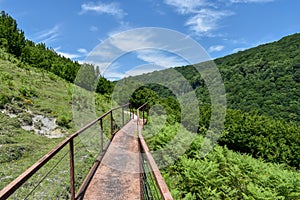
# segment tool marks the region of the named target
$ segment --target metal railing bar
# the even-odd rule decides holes
[[[115,133],[110,140],[108,142],[104,148],[104,149],[100,154],[93,165],[88,174],[83,182],[83,183],[79,189],[76,195],[76,200],[78,199],[82,199],[88,186],[94,175],[104,156],[106,152],[106,151],[111,143],[115,135]]]
[[[51,168],[40,180],[36,185],[27,195],[24,199],[27,199],[36,189],[45,178],[57,167],[66,156],[69,152],[67,152],[59,159],[60,160],[56,162]]]
[[[154,159],[149,151],[148,147],[145,142],[141,134],[139,134],[139,138],[141,143],[142,148],[147,159],[151,170],[153,174],[159,189],[161,194],[165,200],[171,200],[173,199],[169,190],[158,168],[154,160]]]
[[[71,191],[70,190],[71,196],[71,200],[75,200],[75,185],[74,168],[74,148],[73,139],[71,139],[69,144],[70,148],[70,181],[71,185],[70,189]]]
[[[105,113],[101,116],[89,123],[87,125],[80,129],[70,136],[63,141],[56,147],[49,152],[34,164],[30,167],[18,177],[0,191],[0,200],[5,199],[9,197],[12,194],[25,182],[42,167],[52,158],[64,147],[72,140],[87,129],[94,125],[96,123],[107,115],[113,111],[123,107],[129,106],[131,104],[126,104],[115,108],[114,108],[109,111]]]
[[[163,199],[166,200],[173,200],[173,199],[169,190],[156,164],[154,159],[151,154],[147,145],[143,137],[141,132],[141,128],[139,126],[140,117],[139,119],[140,113],[139,114],[140,111],[143,107],[143,117],[144,115],[144,108],[146,105],[148,110],[149,108],[147,103],[145,103],[137,109],[137,125],[139,142],[140,142],[142,150],[141,152],[144,152],[144,156],[145,155],[148,162],[153,175],[158,186],[158,187]],[[144,124],[144,120],[143,118],[143,122]]]

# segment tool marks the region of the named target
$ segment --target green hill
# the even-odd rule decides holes
[[[300,61],[299,57],[300,33],[284,38],[277,42],[264,45],[221,58],[215,60],[225,85],[228,108],[226,112],[225,127],[214,149],[205,157],[201,157],[201,151],[203,147],[203,138],[207,133],[211,113],[209,92],[204,82],[196,68],[207,65],[202,63],[192,66],[176,67],[175,69],[183,75],[196,92],[200,109],[199,126],[198,133],[189,147],[185,146],[190,142],[190,134],[185,130],[186,126],[181,120],[180,106],[181,96],[177,97],[168,89],[157,84],[149,84],[134,92],[134,96],[143,96],[144,100],[130,100],[139,104],[149,101],[153,104],[161,104],[169,116],[165,119],[151,119],[145,129],[145,136],[150,149],[154,152],[163,152],[155,157],[156,161],[163,166],[177,157],[178,150],[187,150],[174,163],[167,166],[163,171],[164,176],[175,199],[300,199],[299,173],[300,163],[300,146],[299,105],[300,101],[299,68]],[[138,84],[139,79],[151,82],[168,79],[170,85],[180,86],[182,79],[172,76],[174,69],[168,69],[126,79],[126,83]],[[183,106],[190,106],[190,101]],[[166,123],[161,128],[161,121]],[[180,134],[179,138],[175,139]]]
[[[199,119],[192,116],[185,116],[187,120],[196,121],[199,125],[194,140],[187,148],[190,133],[188,123],[180,123],[181,117],[180,99],[176,99],[174,94],[165,87],[153,84],[141,88],[132,94],[131,101],[135,107],[149,100],[151,105],[160,104],[165,108],[167,116],[158,110],[158,116],[152,114],[144,131],[145,137],[151,150],[155,151],[167,147],[165,153],[154,157],[159,165],[173,159],[177,151],[184,149],[185,153],[162,171],[175,199],[300,199],[300,193],[300,130],[299,126],[300,112],[299,92],[300,56],[300,33],[284,38],[277,42],[263,45],[215,60],[225,84],[228,106],[225,123],[225,128],[215,148],[204,158],[199,155],[209,123],[211,113],[209,92],[201,76],[193,66],[176,67],[175,69],[183,75],[197,94],[201,115]],[[72,109],[91,109],[93,105],[84,96],[94,89],[84,82],[76,82],[81,88],[73,84],[80,66],[79,64],[61,56],[42,44],[36,44],[24,38],[24,33],[18,29],[16,21],[2,11],[0,19],[0,153],[0,189],[15,178],[68,135],[75,130]],[[112,92],[112,84],[102,77],[97,84],[96,91],[105,95],[93,94],[96,100],[96,111],[98,115],[111,108],[107,93]],[[130,83],[132,79],[139,80],[145,77],[150,80],[164,79],[170,70],[164,70],[122,80]],[[77,143],[76,149],[83,150],[78,158],[80,165],[94,162],[87,148]],[[58,174],[63,172],[67,174],[68,158],[64,164],[58,168],[57,175],[68,179],[68,175]],[[60,193],[51,181],[46,187],[50,194]],[[175,76],[167,78],[180,87],[182,81]],[[83,167],[77,166],[78,179],[84,179],[80,171]],[[185,102],[191,111],[196,102]],[[95,75],[94,66],[86,65],[87,69]],[[54,159],[55,162],[68,154],[67,150],[58,158]],[[124,101],[123,90],[117,100]],[[177,141],[172,141],[178,132],[180,136]],[[75,89],[84,95],[76,96]],[[166,122],[163,127],[156,126],[162,122]],[[200,62],[196,67],[206,64]],[[96,81],[92,75],[92,84]],[[48,130],[43,132],[44,127]]]
[[[245,112],[255,111],[261,114],[269,116],[276,119],[281,119],[298,123],[300,122],[300,68],[300,34],[295,34],[283,38],[280,40],[272,43],[266,44],[217,59],[214,60],[219,70],[225,85],[227,102],[229,108],[241,110]],[[210,104],[210,98],[205,83],[198,72],[195,67],[199,68],[202,64],[200,63],[193,66],[174,67],[174,69],[181,73],[196,91],[201,102]],[[147,78],[149,80],[155,80],[158,76],[162,77],[172,70],[167,69],[161,71],[134,77],[135,80]],[[167,94],[169,93],[154,86],[149,86],[161,94]],[[180,80],[175,75],[172,81],[175,84],[180,84]]]
[[[300,34],[295,34],[283,38],[279,41],[263,45],[241,52],[215,60],[219,68],[225,83],[228,102],[229,107],[236,109],[240,109],[247,112],[254,109],[263,114],[279,119],[283,119],[289,121],[300,122],[300,103],[299,99],[300,89]]]
[[[72,100],[76,99],[73,93],[74,87],[77,87],[54,74],[43,69],[38,69],[25,64],[14,56],[5,52],[3,49],[0,49],[0,142],[0,189],[10,182],[54,147],[67,136],[76,130],[73,123],[72,104]],[[109,101],[107,97],[97,94],[95,96],[97,104],[96,111],[99,115],[110,109]],[[83,98],[88,91],[78,88],[77,91],[81,90],[82,94],[79,98]],[[81,99],[81,106],[92,106],[90,105],[84,105],[85,100]],[[21,62],[23,67],[19,67]],[[50,124],[50,127],[46,126]]]
[[[75,116],[82,119],[82,126],[90,120],[92,116],[83,116],[95,112],[98,116],[110,109],[109,98],[108,94],[113,84],[101,76],[97,85],[96,81],[99,77],[99,73],[93,65],[86,64],[82,65],[58,54],[52,49],[45,46],[45,44],[36,44],[24,37],[24,32],[18,29],[16,21],[2,10],[0,17],[0,156],[0,190],[62,141],[76,130],[73,112],[76,111],[80,116]],[[78,163],[77,180],[80,181],[83,177],[81,172],[85,170],[89,170],[90,164],[94,162],[93,158],[96,154],[86,147],[83,141],[79,140],[76,144],[80,155],[85,162]],[[83,69],[85,73],[81,73],[82,78],[77,78],[77,83],[75,80],[78,72]],[[62,173],[68,164],[64,162],[64,166],[58,168]],[[58,188],[53,188],[49,193],[60,192]],[[51,162],[58,162],[60,155]],[[95,99],[95,103],[91,101],[91,95]],[[50,163],[44,168],[49,170]],[[99,94],[92,92],[88,90],[95,90]],[[66,178],[64,174],[58,178]],[[93,136],[89,135],[90,142]],[[65,155],[67,150],[62,150]]]

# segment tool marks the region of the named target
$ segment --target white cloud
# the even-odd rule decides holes
[[[222,45],[215,45],[217,46],[213,46],[209,47],[208,52],[217,52],[222,51],[225,47]]]
[[[220,28],[220,21],[225,18],[229,16],[234,14],[234,12],[230,11],[230,6],[235,3],[263,3],[272,2],[276,0],[218,0],[214,1],[210,0],[164,0],[164,3],[175,8],[175,11],[181,15],[186,15],[188,18],[184,25],[191,27],[189,28],[196,34],[202,36],[215,36],[212,32]]]
[[[181,14],[187,14],[197,12],[197,9],[202,6],[204,6],[211,5],[205,0],[165,0],[165,3],[172,6],[176,8],[176,11],[180,13]]]
[[[89,2],[91,3],[86,3],[81,5],[81,12],[78,14],[83,14],[89,12],[95,12],[99,14],[106,14],[114,16],[118,18],[122,18],[127,14],[120,8],[119,4],[113,2],[111,3],[104,3],[100,2],[97,4],[93,2]]]
[[[190,27],[191,30],[195,33],[199,35],[211,35],[211,32],[219,28],[219,21],[225,17],[226,17],[233,14],[232,12],[225,10],[217,10],[216,7],[218,7],[216,2],[209,1],[205,0],[165,0],[165,3],[174,7],[179,14],[189,16],[188,20],[186,21],[185,25]]]
[[[144,64],[146,65],[142,65],[132,69],[125,72],[126,76],[135,76],[143,74],[148,73],[155,71],[166,69],[164,67],[156,65],[150,64]]]
[[[201,46],[189,37],[180,33],[166,29],[160,28],[139,28],[131,30],[125,31],[111,36],[95,48],[88,55],[86,62],[91,63],[91,62],[100,67],[100,71],[106,75],[104,76],[111,79],[111,77],[116,78],[116,73],[119,77],[133,74],[149,72],[149,68],[140,70],[128,71],[130,67],[134,67],[127,63],[148,64],[161,68],[166,68],[187,65],[193,63],[197,63],[210,60],[209,56]],[[131,53],[132,56],[128,57],[130,62],[128,60],[124,60],[127,53]],[[125,61],[125,65],[115,65],[115,62],[121,62]]]
[[[142,60],[148,63],[166,68],[174,67],[188,65],[189,63],[180,58],[175,56],[167,55],[164,53],[160,51],[150,50],[145,50],[137,52],[137,57]]]
[[[60,51],[61,47],[58,47],[54,49],[56,52],[62,56],[66,57],[67,58],[74,59],[83,57],[87,55],[88,51],[85,49],[81,48],[76,51],[80,53],[79,54],[75,54],[61,51],[61,49]]]
[[[118,62],[114,62],[114,63],[98,63],[94,64],[99,67],[101,74],[110,80],[118,80],[123,78],[127,76],[126,74],[127,73],[121,72],[121,66]]]
[[[52,42],[56,41],[59,35],[60,29],[60,25],[56,25],[50,29],[43,30],[35,34],[35,35],[32,40],[33,40],[38,43],[43,43],[48,44]]]
[[[205,34],[208,35],[209,35],[210,32],[217,29],[218,27],[218,22],[225,17],[233,14],[232,12],[226,11],[220,11],[208,9],[202,9],[198,11],[197,14],[190,18],[186,23],[187,26],[190,26],[191,30],[192,30],[201,35]]]
[[[85,55],[89,53],[88,52],[87,50],[83,48],[79,48],[77,51],[80,53]]]
[[[150,47],[154,45],[155,41],[154,42],[151,38],[153,35],[149,32],[144,32],[141,28],[141,31],[137,31],[133,33],[129,31],[127,35],[125,31],[123,34],[115,34],[114,37],[110,37],[110,44],[122,51],[127,52],[133,49],[139,50],[138,49]]]
[[[66,57],[67,58],[74,59],[80,57],[80,55],[76,54],[66,53],[68,52],[55,51],[62,56]]]

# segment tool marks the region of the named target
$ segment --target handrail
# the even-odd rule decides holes
[[[74,150],[73,139],[89,128],[95,124],[100,121],[101,135],[101,150],[103,150],[103,132],[102,119],[106,116],[110,114],[112,117],[112,112],[115,110],[122,108],[122,121],[124,126],[124,108],[128,106],[130,109],[130,115],[132,111],[132,109],[129,103],[110,110],[80,129],[60,143],[60,144],[49,152],[38,161],[29,168],[4,188],[0,191],[0,200],[8,198],[11,195],[20,187],[31,177],[41,168],[52,158],[62,149],[68,144],[70,145],[70,171],[71,199],[74,200],[75,198],[75,188],[74,167]],[[111,133],[113,136],[113,120],[111,116]]]
[[[145,117],[144,113],[145,107],[147,109],[147,113],[149,116],[149,107],[148,103],[144,103],[144,104],[137,108],[137,124],[139,127],[140,121],[140,110],[143,109],[142,111],[142,115],[143,117],[142,116],[143,122],[144,125],[145,121]]]
[[[145,108],[147,109],[148,117],[149,115],[149,107],[147,103],[145,103],[137,109],[137,122],[138,128],[137,126],[138,132],[138,137],[140,145],[142,149],[141,154],[143,151],[146,156],[146,158],[150,166],[151,172],[153,175],[155,179],[155,181],[159,189],[161,195],[164,200],[173,200],[173,198],[163,178],[157,165],[156,164],[154,159],[150,152],[148,147],[142,135],[141,127],[139,126],[140,124],[140,110],[143,109],[143,124],[141,124],[141,126],[145,123],[144,114]]]

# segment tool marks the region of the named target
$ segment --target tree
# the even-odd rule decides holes
[[[157,93],[152,90],[145,87],[141,87],[134,92],[131,97],[130,102],[134,108],[137,108],[145,103],[148,103],[150,106],[153,105],[159,101],[159,97],[158,97]]]
[[[20,57],[22,52],[22,50],[25,45],[25,41],[24,32],[18,29],[16,20],[15,20],[3,11],[1,12],[0,21],[0,46],[4,47],[8,52],[18,57]]]
[[[81,87],[91,91],[95,91],[97,86],[97,80],[100,75],[100,72],[96,70],[94,65],[90,64],[83,64],[78,72],[75,82],[75,84]]]
[[[112,93],[114,85],[111,81],[110,81],[105,78],[106,77],[100,76],[100,78],[99,78],[96,90],[97,93],[104,94],[108,94],[110,95]]]

